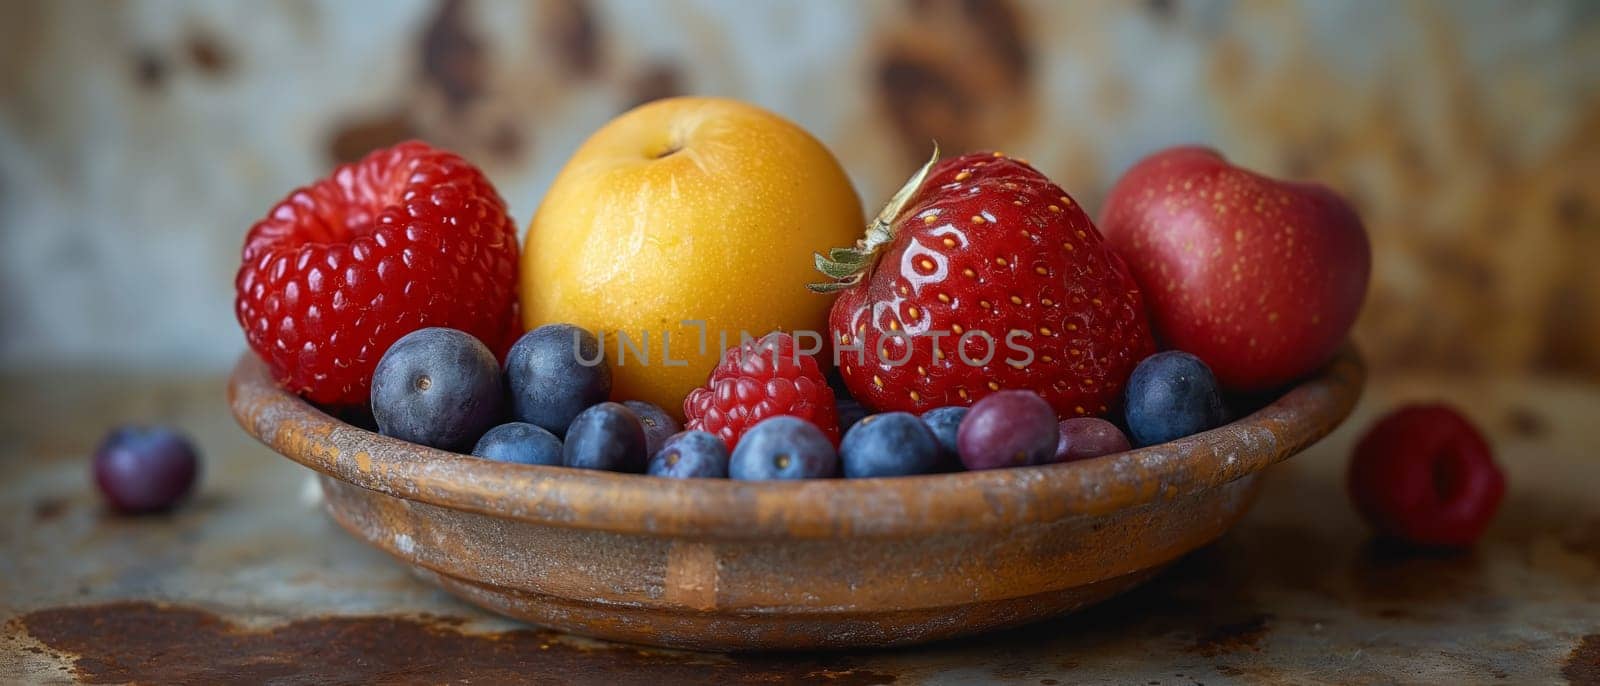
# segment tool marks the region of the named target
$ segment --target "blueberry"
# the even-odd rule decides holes
[[[839,452],[844,476],[850,478],[900,476],[931,473],[939,470],[942,465],[942,450],[937,438],[926,424],[915,415],[903,411],[868,416],[855,425],[844,437]]]
[[[1032,391],[1010,390],[988,395],[974,404],[958,429],[957,444],[961,461],[969,470],[977,470],[1043,464],[1053,457],[1058,441],[1058,424],[1054,408]]]
[[[101,493],[114,509],[131,514],[161,511],[173,507],[192,490],[198,474],[198,458],[194,447],[186,437],[174,430],[161,427],[121,427],[107,434],[94,453],[92,470],[95,481]]]
[[[1214,428],[1224,422],[1225,408],[1213,373],[1200,359],[1191,354],[1179,351],[1166,351],[1148,357],[1135,368],[1125,388],[1125,414],[1130,436],[1136,445],[1145,446],[1166,442]]]
[[[611,390],[611,369],[604,363],[599,340],[590,332],[569,324],[551,324],[536,328],[523,335],[506,354],[505,371],[510,391],[512,416],[516,420],[537,425],[562,437],[580,412],[607,399]]]
[[[637,415],[625,406],[614,402],[603,402],[581,411],[568,428],[562,454],[565,467],[636,473],[645,470],[647,440],[645,431]]]
[[[841,434],[846,433],[857,422],[872,412],[858,401],[849,390],[837,367],[827,366],[824,371],[827,382],[834,395],[835,401],[836,414]]]
[[[784,480],[833,477],[839,472],[838,456],[829,438],[816,426],[804,420],[790,416],[778,416],[763,420],[743,434],[730,459],[729,474],[731,478],[743,480]]]
[[[1060,435],[1054,457],[1051,462],[1059,463],[1091,458],[1126,451],[1131,447],[1129,441],[1120,429],[1110,422],[1103,419],[1091,417],[1074,417],[1059,422],[1059,431]]]
[[[728,477],[729,456],[725,445],[720,438],[707,432],[690,430],[678,433],[666,439],[661,450],[654,455],[649,464],[647,473],[656,476],[675,478],[724,478]]]
[[[929,427],[938,441],[941,448],[943,465],[946,470],[960,469],[961,465],[957,444],[957,434],[960,423],[967,415],[970,408],[962,406],[948,406],[933,409],[926,412],[921,416],[922,421]]]
[[[457,330],[433,327],[414,331],[400,338],[384,354],[376,366],[371,389],[372,411],[380,433],[411,442],[459,452],[471,447],[482,434],[501,420],[504,406],[504,390],[498,363],[493,353],[473,336]]]
[[[830,365],[825,365],[823,370],[825,378],[829,386],[837,397],[851,395],[839,369]]]
[[[654,456],[660,451],[668,438],[683,430],[679,422],[657,405],[642,401],[631,400],[621,403],[636,414],[645,431],[647,441],[646,456]]]
[[[543,428],[523,422],[510,422],[492,428],[479,439],[472,451],[472,455],[496,461],[521,464],[559,466],[563,464],[561,440]]]
[[[858,422],[870,414],[869,410],[845,391],[835,390],[836,413],[841,432],[847,432]]]

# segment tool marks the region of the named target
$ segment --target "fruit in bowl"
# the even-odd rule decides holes
[[[552,433],[542,427],[522,422],[507,422],[491,429],[482,436],[475,445],[471,454],[476,457],[505,462],[556,466],[562,464],[562,441]]]
[[[453,154],[413,142],[379,151],[292,195],[249,231],[238,281],[238,312],[247,337],[282,385],[321,405],[368,409],[383,435],[510,464],[755,479],[897,476],[1078,461],[1189,436],[1222,424],[1227,413],[1207,354],[1224,355],[1223,368],[1261,362],[1264,377],[1232,377],[1240,388],[1305,372],[1352,317],[1366,273],[1364,237],[1346,205],[1319,187],[1290,187],[1228,166],[1210,152],[1182,148],[1141,164],[1119,183],[1107,213],[1116,240],[1106,240],[1072,197],[1023,160],[988,151],[928,162],[905,183],[853,245],[814,252],[855,235],[860,205],[838,163],[813,137],[776,115],[743,103],[715,98],[673,98],[630,110],[593,134],[562,171],[532,222],[520,265],[503,201],[481,173]],[[1288,260],[1276,274],[1294,282],[1258,300],[1303,305],[1300,317],[1277,317],[1279,338],[1249,351],[1157,351],[1137,275],[1168,274],[1174,241],[1214,233],[1229,203],[1249,202],[1258,216],[1235,231],[1235,249],[1181,256],[1188,275]],[[1168,337],[1184,340],[1194,319],[1215,326],[1215,313],[1182,309],[1198,300],[1162,280],[1151,300]],[[1325,257],[1340,276],[1306,287],[1306,256]],[[1316,338],[1297,358],[1263,362],[1273,345]],[[1187,208],[1182,216],[1155,212],[1153,181],[1171,178],[1163,208]],[[1244,290],[1202,280],[1205,307]],[[512,341],[518,311],[531,330]],[[1291,250],[1301,230],[1320,240]],[[807,261],[831,281],[813,284]],[[352,399],[355,389],[371,389],[366,403]],[[826,344],[812,327],[827,322]]]
[[[1135,443],[1142,446],[1163,443],[1214,428],[1225,421],[1226,409],[1214,375],[1199,357],[1181,351],[1165,351],[1148,357],[1136,367],[1127,384],[1124,406],[1129,432]]]
[[[371,387],[371,409],[380,433],[416,443],[457,451],[474,446],[482,436],[502,419],[505,392],[499,366],[493,354],[482,342],[463,332],[449,328],[429,327],[405,335],[385,352],[374,371]]]
[[[582,410],[609,399],[612,383],[609,367],[598,362],[603,358],[600,342],[590,331],[566,324],[552,324],[535,328],[521,337],[507,352],[504,365],[512,412],[517,420],[539,426],[559,436],[564,435],[569,425]]]
[[[501,351],[514,335],[518,257],[515,227],[499,194],[478,169],[458,156],[418,141],[372,152],[357,163],[339,166],[330,176],[291,193],[248,231],[236,280],[236,315],[251,349],[267,363],[279,383],[314,402],[332,407],[365,407],[371,379],[380,357],[402,336],[428,326],[457,328]]]
[[[1086,459],[1124,452],[1131,448],[1129,440],[1116,425],[1104,419],[1091,417],[1075,417],[1060,421],[1058,426],[1059,438],[1055,454],[1051,461],[1058,463]]]
[[[957,438],[958,453],[964,465],[971,471],[1044,464],[1054,456],[1059,440],[1059,426],[1056,412],[1038,396],[1028,391],[1006,390],[990,395],[975,403],[958,429]]]
[[[834,477],[839,471],[839,458],[831,439],[814,424],[794,416],[776,416],[756,423],[730,455],[729,476],[734,479],[756,481],[810,479]]]
[[[729,456],[725,445],[721,439],[703,431],[687,430],[668,437],[658,452],[652,458],[646,470],[650,475],[671,478],[724,478],[728,476]]]
[[[851,478],[894,476],[933,473],[941,467],[942,448],[938,438],[930,427],[915,415],[902,411],[864,417],[843,438],[840,449],[840,456],[843,474]]]
[[[1106,245],[1086,213],[1068,194],[1027,163],[998,153],[975,153],[938,162],[935,158],[913,176],[890,201],[857,244],[816,256],[819,271],[834,280],[814,287],[821,292],[838,293],[828,324],[843,378],[853,396],[875,409],[919,413],[942,406],[967,405],[1001,389],[1035,390],[1062,416],[1104,415],[1114,409],[1123,384],[1136,363],[1155,350],[1140,291],[1120,259]]]
[[[585,409],[576,416],[567,430],[563,447],[563,465],[571,468],[629,472],[644,472],[648,459],[648,436],[637,414],[621,403],[604,402]]]
[[[1363,301],[1370,270],[1370,250],[1362,222],[1347,202],[1325,186],[1277,180],[1233,165],[1212,149],[1180,146],[1154,154],[1129,169],[1111,189],[1099,222],[1108,242],[1127,260],[1149,303],[1158,335],[1166,346],[1194,354],[1208,365],[1224,388],[1243,391],[1270,390],[1301,378],[1329,360],[1343,343]]]
[[[603,337],[617,397],[650,402],[677,415],[688,392],[704,383],[724,347],[738,344],[741,330],[755,337],[774,330],[821,330],[826,320],[829,300],[805,293],[811,253],[853,238],[862,224],[861,205],[843,169],[824,146],[795,124],[754,106],[727,99],[684,97],[651,102],[617,117],[584,143],[554,180],[529,227],[522,261],[521,314],[528,327],[566,321]],[[622,333],[642,355],[617,356]]]
[[[744,433],[762,420],[782,415],[799,417],[815,425],[836,446],[841,437],[835,396],[815,358],[800,351],[793,337],[781,332],[773,332],[760,339],[727,349],[723,360],[711,373],[704,386],[691,390],[683,402],[687,428],[706,431],[718,436],[732,449],[736,447]]]

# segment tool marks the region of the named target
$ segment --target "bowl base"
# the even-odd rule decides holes
[[[724,559],[688,560],[677,551],[707,549],[689,542],[614,540],[604,533],[503,528],[497,521],[394,498],[325,477],[321,480],[330,516],[349,533],[394,555],[420,578],[473,605],[538,626],[600,639],[670,648],[721,651],[762,651],[871,648],[918,644],[1008,628],[1068,614],[1120,594],[1152,578],[1186,552],[1218,538],[1241,516],[1256,496],[1261,481],[1253,475],[1220,489],[1227,497],[1206,497],[1188,505],[1181,533],[1164,551],[1148,551],[1154,556],[1111,573],[1085,571],[1083,559],[1069,554],[1044,554],[1047,546],[1087,547],[1104,559],[1132,561],[1110,550],[1110,541],[1123,536],[1119,529],[1090,524],[1057,532],[1017,531],[1014,536],[1027,541],[1025,558],[991,557],[985,563],[1013,573],[1027,567],[1035,576],[1052,579],[1056,588],[1031,594],[970,596],[942,605],[917,606],[899,603],[880,609],[759,606],[740,610],[718,602],[716,592],[700,593],[683,579],[703,570],[714,577],[744,556],[736,552]],[[941,578],[937,583],[959,583],[961,572],[941,577],[935,570],[954,568],[948,559],[929,558],[939,548],[924,545],[924,554],[908,568],[875,570],[867,584],[873,589],[901,586],[917,575]],[[803,573],[849,574],[849,549],[839,545],[836,557],[818,549],[764,564],[764,568],[794,569],[826,557],[827,566]],[[505,576],[510,568],[489,563],[486,550],[505,557],[535,556],[539,560],[517,566],[542,569],[538,579]],[[640,583],[639,588],[619,591],[607,584],[592,585],[592,569],[633,569],[611,583]],[[451,572],[467,559],[483,579],[466,578]],[[602,557],[570,556],[573,550],[605,550]],[[618,602],[615,597],[645,597],[656,602]],[[973,547],[963,542],[955,546],[954,559]],[[561,594],[540,592],[545,586],[560,589]]]
[[[749,614],[670,612],[647,608],[578,602],[546,595],[495,588],[412,565],[417,576],[478,607],[539,626],[598,639],[660,647],[721,652],[879,648],[925,643],[1009,628],[1069,614],[1122,593],[1144,583],[1168,566],[1162,565],[1094,583],[1053,592],[974,605],[877,613]]]

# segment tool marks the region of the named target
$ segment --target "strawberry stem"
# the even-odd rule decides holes
[[[939,157],[939,148],[935,140],[931,158],[904,183],[866,228],[865,235],[849,248],[831,248],[826,255],[814,253],[815,268],[832,281],[809,284],[808,289],[817,293],[832,293],[849,288],[859,283],[875,266],[879,252],[894,239],[896,222],[923,185]]]

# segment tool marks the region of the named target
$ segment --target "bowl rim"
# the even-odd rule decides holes
[[[1141,507],[1216,488],[1258,472],[1298,452],[1327,435],[1351,413],[1365,381],[1365,367],[1354,345],[1346,345],[1327,365],[1253,413],[1216,429],[1162,444],[1072,463],[983,471],[886,478],[751,482],[716,479],[670,479],[640,475],[500,463],[404,442],[341,421],[276,385],[260,358],[246,350],[227,384],[229,404],[236,419],[246,431],[279,453],[326,476],[409,501],[517,521],[622,534],[721,539],[908,537],[992,530]]]

